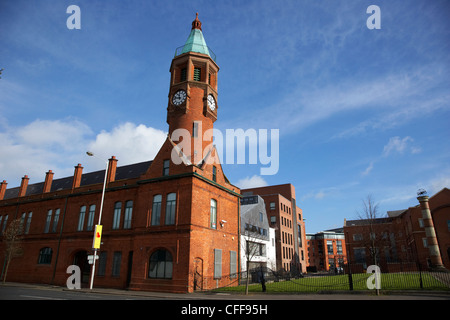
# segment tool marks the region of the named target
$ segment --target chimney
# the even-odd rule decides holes
[[[1,182],[0,187],[0,201],[3,200],[6,190],[7,184],[6,180],[3,180],[3,182]]]
[[[73,189],[77,188],[80,186],[82,174],[83,168],[80,163],[78,165],[73,168],[75,168],[74,173],[72,188]]]
[[[115,180],[116,172],[117,165],[117,161],[119,161],[114,157],[116,156],[112,156],[109,160],[108,169],[107,183],[116,181]]]
[[[28,186],[29,179],[27,175],[25,175],[22,179],[21,185],[19,189],[19,192],[18,197],[22,197],[26,195],[26,191]]]
[[[425,194],[421,193],[417,198],[420,204],[425,232],[428,246],[431,263],[431,271],[439,271],[448,272],[445,268],[443,264],[436,235],[433,221],[431,213],[429,206],[429,197]]]
[[[53,178],[54,172],[53,174],[52,170],[49,170],[46,174],[45,180],[43,188],[43,193],[47,193],[50,192]]]

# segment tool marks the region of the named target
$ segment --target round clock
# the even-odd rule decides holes
[[[185,91],[183,90],[178,90],[173,96],[172,101],[174,105],[178,106],[182,104],[186,99],[187,95]]]
[[[208,107],[209,107],[211,111],[214,111],[216,107],[216,103],[213,95],[211,94],[209,94],[207,98]]]

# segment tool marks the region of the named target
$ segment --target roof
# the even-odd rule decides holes
[[[198,12],[196,18],[192,23],[192,28],[189,36],[184,45],[176,49],[175,56],[190,52],[194,52],[203,54],[207,55],[215,61],[216,57],[212,51],[207,45],[203,36],[201,27],[201,23],[198,19]]]
[[[399,216],[408,210],[409,209],[401,209],[403,210],[399,210],[387,211],[387,215],[390,217],[395,217]]]
[[[205,54],[209,56],[210,56],[209,50],[206,43],[201,30],[199,29],[192,29],[190,34],[185,44],[184,45],[181,53],[194,52]]]
[[[353,226],[357,226],[375,224],[379,224],[388,223],[392,222],[393,218],[389,217],[383,217],[385,218],[366,219],[352,220],[348,220],[347,219],[345,227]]]
[[[133,164],[117,167],[115,177],[115,181],[119,180],[132,179],[137,178],[146,172],[153,161],[142,162]],[[93,185],[91,184],[103,183],[105,175],[105,169],[93,172],[82,174],[80,186]],[[53,180],[52,183],[50,192],[71,189],[73,181],[73,176]],[[42,193],[43,191],[44,182],[41,182],[33,184],[28,184],[26,192],[26,196],[29,196]],[[6,189],[4,200],[18,197],[20,187]]]

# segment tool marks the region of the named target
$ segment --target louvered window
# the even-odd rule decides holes
[[[187,70],[188,69],[184,68],[182,70],[181,68],[180,81],[180,82],[185,81],[186,81],[187,77]]]
[[[194,70],[194,81],[201,81],[201,68],[195,67]]]

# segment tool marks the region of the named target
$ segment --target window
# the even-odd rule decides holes
[[[422,238],[423,247],[426,248],[428,248],[428,245],[427,238]]]
[[[87,226],[86,230],[88,231],[92,231],[93,229],[94,222],[95,210],[96,206],[95,205],[91,205],[89,209],[88,219]]]
[[[165,224],[167,225],[171,225],[175,224],[175,220],[176,200],[176,193],[171,193],[167,195],[166,205],[165,220]]]
[[[275,224],[276,222],[276,216],[271,216],[270,219],[271,224]]]
[[[362,241],[363,239],[362,234],[353,234],[353,241]]]
[[[333,244],[331,240],[327,240],[327,250],[329,255],[333,254]]]
[[[164,160],[163,165],[163,176],[168,176],[169,174],[169,170],[170,160]]]
[[[217,227],[217,201],[213,199],[211,199],[210,204],[210,227],[214,229],[218,228]]]
[[[355,262],[358,263],[364,263],[364,265],[366,261],[365,256],[365,248],[354,248],[354,252]]]
[[[198,123],[199,122],[195,121],[194,120],[193,127],[192,137],[197,138],[198,136]]]
[[[230,251],[230,278],[236,278],[237,274],[237,255],[236,251]]]
[[[38,262],[38,264],[51,264],[52,256],[52,249],[48,247],[44,248],[42,248],[39,253]]]
[[[220,249],[214,249],[214,279],[217,279],[221,278],[222,274],[222,250]]]
[[[130,229],[131,227],[132,214],[133,206],[133,202],[134,201],[130,200],[126,202],[125,207],[124,225],[124,229]]]
[[[193,80],[196,81],[201,81],[201,68],[197,67],[194,67],[194,73]]]
[[[160,225],[161,210],[161,206],[162,196],[160,195],[155,195],[153,198],[152,214],[151,219],[151,225]]]
[[[45,227],[44,229],[44,233],[48,233],[50,229],[51,220],[52,216],[52,209],[50,209],[47,214]]]
[[[213,166],[212,178],[214,182],[216,182],[217,174],[217,170],[216,166]]]
[[[181,69],[180,78],[180,82],[185,81],[186,81],[187,77],[187,68],[183,68]]]
[[[32,218],[32,212],[29,212],[28,217],[25,228],[25,234],[28,234],[29,232],[31,222]],[[0,226],[1,224],[1,218],[0,220]]]
[[[122,203],[120,202],[116,202],[114,207],[113,224],[112,229],[115,230],[119,229],[120,227],[120,223],[121,207]]]
[[[170,252],[163,249],[161,249],[154,252],[150,257],[149,270],[148,274],[149,278],[170,279],[172,278],[173,265],[172,256]]]
[[[270,210],[275,210],[276,205],[275,202],[270,202]]]
[[[263,213],[261,212],[259,212],[259,221],[262,222],[263,222]]]
[[[83,231],[84,223],[85,214],[86,210],[86,206],[82,206],[80,209],[79,219],[78,224],[77,231]]]
[[[343,254],[342,243],[342,241],[337,241],[337,254]]]
[[[102,251],[101,253],[100,251],[99,258],[98,267],[98,271],[97,275],[100,276],[105,276],[106,270],[106,265],[107,253],[106,251]]]
[[[24,229],[24,227],[26,215],[26,212],[24,212],[21,217],[20,221],[20,225],[19,229],[22,234],[24,231],[23,227]]]
[[[424,226],[423,219],[421,218],[418,219],[419,225],[419,227],[423,228]]]
[[[114,277],[116,277],[120,276],[121,259],[122,253],[119,251],[115,251],[113,256],[112,275]]]
[[[0,230],[0,234],[3,234],[6,228],[7,223],[8,219],[8,215],[5,215],[4,218],[3,226]]]
[[[60,210],[59,208],[55,210],[55,214],[53,218],[52,232],[57,232],[57,228],[59,220]]]

